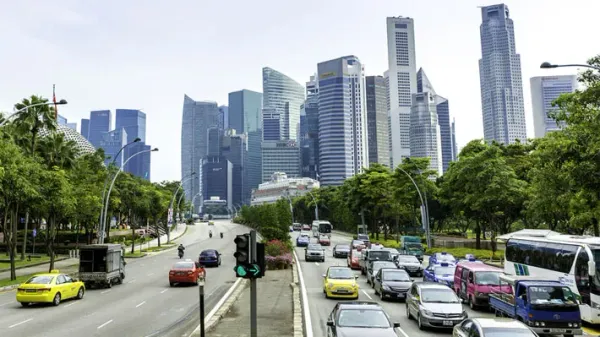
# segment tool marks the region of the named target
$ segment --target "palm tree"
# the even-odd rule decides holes
[[[69,169],[74,168],[77,151],[76,146],[76,142],[72,140],[66,140],[64,134],[53,132],[49,136],[42,138],[39,142],[38,153],[41,158],[43,158],[49,168],[56,166],[65,169]]]
[[[40,130],[45,128],[50,132],[55,131],[57,126],[54,108],[50,105],[40,105],[26,109],[17,115],[13,122],[21,132],[31,134],[31,137],[29,146],[30,154],[34,154]],[[25,98],[19,103],[15,104],[15,109],[19,110],[31,105],[48,102],[48,100],[39,96],[32,95],[30,98]]]

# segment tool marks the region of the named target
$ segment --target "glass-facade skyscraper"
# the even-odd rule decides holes
[[[484,133],[484,139],[489,142],[494,141],[507,144],[513,143],[517,140],[526,141],[527,137],[524,106],[520,55],[516,52],[514,28],[514,23],[510,17],[508,7],[504,4],[481,7],[482,23],[480,27],[482,57],[479,61],[480,80]]]
[[[117,129],[112,131],[106,132],[101,135],[101,140],[96,148],[103,148],[105,152],[105,165],[108,166],[113,162],[117,167],[121,167],[126,159],[126,155],[123,150],[118,156],[119,157],[115,157],[117,153],[121,150],[121,148],[127,144],[127,132],[123,129]]]
[[[310,81],[306,83],[307,97],[303,106],[302,111],[300,127],[300,144],[301,166],[301,176],[313,179],[318,180],[319,155],[319,125],[318,92],[318,83],[316,79],[316,75],[310,77]]]
[[[550,117],[550,113],[558,108],[552,107],[552,102],[558,98],[561,94],[574,92],[578,87],[577,75],[564,75],[562,76],[552,76],[534,77],[530,79],[530,84],[532,101],[534,129],[534,134],[536,138],[543,137],[549,132],[559,130],[559,127],[554,119]]]
[[[388,115],[387,106],[387,90],[385,80],[383,76],[367,76],[365,80],[366,84],[366,104],[368,132],[368,140],[369,162],[382,164],[389,167],[389,161],[390,155]]]
[[[319,179],[322,186],[335,186],[340,185],[347,179],[359,173],[369,165],[368,153],[367,122],[365,103],[365,86],[364,69],[357,56],[345,56],[340,58],[318,63],[319,95],[318,103],[319,119]]]
[[[299,83],[282,73],[268,67],[263,68],[263,107],[264,111],[263,116],[265,135],[267,135],[267,126],[272,125],[270,121],[271,119],[279,121],[279,137],[271,136],[279,139],[268,139],[271,140],[287,140],[291,139],[296,140],[300,119],[300,112],[301,106],[304,102],[304,87]]]
[[[104,133],[111,131],[112,119],[112,114],[110,110],[101,110],[99,111],[92,111],[90,115],[88,131],[88,139],[93,146],[97,148],[101,148],[101,142],[103,138]]]
[[[85,138],[89,140],[89,126],[90,120],[88,119],[81,119],[81,128],[80,132]]]
[[[441,176],[443,172],[442,167],[440,129],[436,107],[436,103],[435,94],[431,92],[423,92],[421,93],[413,94],[413,100],[410,119],[411,121],[410,129],[411,145],[410,149],[412,157],[430,158],[430,163],[429,168],[436,171]]]
[[[141,139],[140,143],[133,144],[127,147],[127,159],[138,152],[150,149],[150,145],[146,145],[146,114],[140,110],[134,109],[116,109],[116,130],[123,129],[127,132],[127,143],[131,143],[137,138]],[[150,173],[151,157],[150,153],[144,153],[131,158],[128,162],[125,168],[125,171],[144,179],[150,180]]]

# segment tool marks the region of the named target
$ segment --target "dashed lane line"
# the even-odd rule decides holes
[[[33,320],[33,318],[32,318],[25,320],[18,323],[12,325],[8,327],[10,329],[18,326],[24,324]]]
[[[363,289],[361,289],[361,292],[371,300],[372,300],[372,297]]]
[[[144,301],[142,302],[137,305],[136,304],[136,308],[138,308],[146,303],[146,301]]]
[[[106,291],[102,291],[101,294],[105,294],[111,291],[112,290],[104,290]]]
[[[97,329],[101,329],[109,324],[113,322],[112,318],[111,320],[108,321],[97,327]]]
[[[160,292],[162,294],[169,290],[170,289],[165,289]]]

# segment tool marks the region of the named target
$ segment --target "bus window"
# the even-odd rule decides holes
[[[591,305],[590,293],[590,289],[588,269],[588,264],[589,258],[587,252],[582,248],[577,256],[575,267],[575,280],[577,287],[578,291],[582,298],[582,303],[586,304]]]
[[[558,260],[559,267],[558,271],[559,270],[564,273],[570,273],[573,266],[573,262],[575,261],[575,257],[577,252],[577,246],[571,245],[562,245],[562,253]]]

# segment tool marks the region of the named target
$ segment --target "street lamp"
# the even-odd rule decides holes
[[[192,199],[190,208],[190,212],[191,214],[194,210],[193,211],[194,204],[196,197],[201,195],[201,192],[198,192]],[[191,215],[192,217],[192,214]]]
[[[19,114],[31,108],[39,106],[48,105],[65,105],[69,103],[64,99],[59,100],[61,101],[55,103],[53,102],[43,102],[34,104],[27,106],[24,107],[14,112],[3,121],[0,124],[0,126],[4,125],[10,118],[11,117]]]
[[[287,188],[286,191],[285,195],[287,198],[289,202],[290,209],[292,218],[292,225],[295,221],[294,220],[294,213],[292,200],[291,200],[289,188]]]
[[[145,153],[154,152],[158,151],[158,147],[150,150],[145,150],[135,153],[129,157],[123,163],[115,174],[109,187],[106,197],[103,214],[104,217],[101,226],[102,232],[101,230],[101,235],[99,239],[100,244],[104,243],[104,235],[106,227],[106,224],[108,209],[109,200],[112,189],[115,183],[118,176],[128,162],[130,160],[134,157],[141,154]]]
[[[593,69],[600,71],[600,67],[598,67],[586,64],[563,64],[565,65],[552,64],[548,62],[543,62],[540,66],[541,69],[549,69],[563,67],[581,67]]]
[[[169,206],[169,213],[173,212],[173,207],[175,200],[175,198],[178,192],[182,187],[184,182],[192,178],[196,175],[196,172],[192,172],[191,174],[183,178],[178,187],[175,191]],[[169,243],[170,239],[170,233],[169,218],[167,221],[167,243]],[[171,216],[171,220],[175,220],[173,218],[175,217]]]
[[[313,201],[315,204],[315,220],[319,221],[318,208],[318,204],[315,197],[314,196],[311,192],[307,190],[308,194],[312,197]]]
[[[130,145],[137,142],[139,142],[142,140],[139,138],[135,138],[133,141],[127,144],[122,147],[121,148],[114,157],[112,161],[109,165],[107,169],[107,175],[105,179],[103,190],[102,199],[102,205],[105,205],[106,189],[110,176],[110,169],[115,163],[120,154],[123,150],[124,149]],[[102,208],[100,216],[100,219],[99,224],[102,224],[104,217],[105,219],[104,208]],[[104,236],[104,234],[101,235]]]
[[[419,188],[415,181],[410,174],[403,169],[399,165],[397,168],[407,176],[411,181],[415,187],[417,191],[421,201],[421,207],[422,213],[421,211],[423,225],[425,226],[426,234],[426,239],[428,247],[431,248],[431,238],[429,224],[429,215],[427,205]]]

